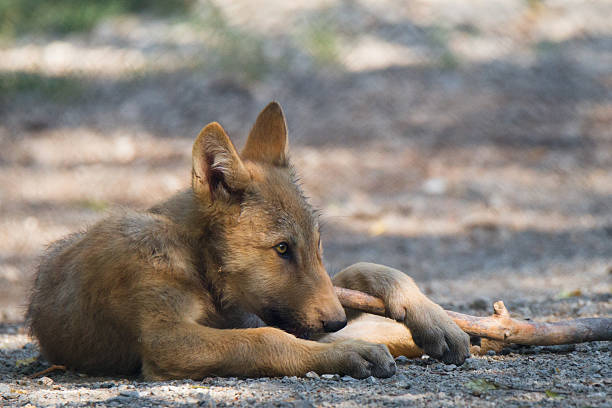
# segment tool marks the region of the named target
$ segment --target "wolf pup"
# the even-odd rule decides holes
[[[322,263],[322,248],[317,216],[300,191],[287,156],[287,126],[280,105],[273,101],[260,113],[240,155],[218,122],[204,126],[193,146],[191,187],[146,211],[123,211],[109,216],[83,232],[75,233],[51,245],[40,263],[27,315],[32,334],[38,339],[43,356],[52,362],[90,374],[123,375],[141,372],[146,379],[201,378],[208,376],[282,376],[303,375],[310,371],[348,375],[358,378],[392,376],[397,368],[387,346],[351,338],[327,342],[308,340],[314,336],[341,330],[347,323],[347,316],[334,293],[333,284]],[[334,284],[367,292],[385,299],[389,316],[408,328],[415,343],[432,356],[449,363],[461,364],[469,353],[468,338],[439,307],[426,298],[404,273],[373,264],[357,264],[336,275]]]

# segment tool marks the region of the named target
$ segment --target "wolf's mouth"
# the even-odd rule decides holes
[[[310,330],[306,328],[295,328],[291,329],[285,329],[285,331],[293,335],[298,338],[309,340],[311,336],[311,330]]]
[[[270,326],[276,327],[299,338],[306,339],[310,339],[312,332],[310,328],[296,324],[297,319],[293,318],[290,312],[277,308],[266,308],[260,317],[264,322]]]

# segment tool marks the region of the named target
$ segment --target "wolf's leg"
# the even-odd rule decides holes
[[[420,291],[412,279],[401,271],[386,266],[369,263],[357,263],[345,269],[333,277],[333,285],[361,291],[383,299],[388,317],[399,322],[404,323],[411,333],[415,344],[423,348],[426,353],[447,363],[460,364],[469,356],[469,337],[455,324],[441,307],[430,300]],[[356,317],[355,312],[347,313],[350,319]]]
[[[353,319],[345,328],[337,332],[326,334],[317,340],[321,342],[330,342],[351,339],[357,339],[369,342],[383,344],[387,345],[391,354],[395,357],[402,355],[410,358],[419,357],[425,352],[415,344],[409,329],[403,324],[384,317],[368,314],[363,314]]]
[[[267,327],[240,329],[218,329],[205,326],[196,322],[206,318],[204,310],[213,310],[197,293],[190,293],[188,288],[179,289],[153,287],[139,293],[144,297],[137,300],[141,307],[139,311],[139,349],[142,360],[142,370],[145,377],[151,379],[187,378],[200,379],[207,376],[270,376],[303,375],[310,371],[321,373],[336,373],[361,378],[370,376],[389,377],[395,373],[395,363],[386,346],[357,340],[346,340],[327,344],[299,339],[279,329]]]
[[[248,329],[213,329],[194,323],[171,324],[148,328],[143,334],[142,342],[143,372],[145,378],[152,379],[187,378],[200,379],[207,376],[270,376],[303,375],[310,371],[321,373],[336,373],[348,375],[358,378],[364,378],[369,376],[388,377],[395,373],[395,365],[393,359],[384,345],[355,340],[345,340],[326,344],[298,339],[291,335],[278,329],[267,327]]]

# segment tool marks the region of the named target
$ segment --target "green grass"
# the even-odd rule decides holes
[[[561,50],[561,46],[562,45],[557,42],[552,41],[548,40],[544,40],[540,41],[535,44],[535,48],[536,52],[540,55],[544,55],[553,54]]]
[[[339,40],[337,32],[332,25],[328,24],[324,21],[315,21],[306,28],[303,33],[303,39],[305,47],[314,59],[317,64],[323,66],[336,66],[339,62]]]
[[[460,61],[458,57],[449,46],[450,31],[448,28],[441,26],[435,25],[428,28],[426,32],[430,43],[432,46],[440,51],[440,55],[438,61],[438,65],[441,69],[448,70],[454,70],[460,66]]]
[[[225,75],[237,78],[248,83],[259,80],[269,72],[273,65],[282,64],[282,57],[268,57],[264,51],[265,38],[260,34],[247,31],[242,28],[230,24],[220,8],[211,1],[200,4],[199,13],[194,13],[190,23],[195,27],[199,28],[207,38],[210,51],[206,58],[196,64],[202,68],[210,67],[217,70]]]
[[[47,76],[36,73],[22,72],[0,72],[0,94],[2,99],[9,99],[17,95],[29,94],[60,102],[68,102],[76,99],[83,94],[84,87],[80,79],[67,76]]]
[[[97,212],[101,212],[105,211],[110,208],[109,203],[105,201],[94,199],[86,199],[76,202],[76,206]]]
[[[294,38],[298,46],[307,52],[313,59],[316,65],[320,67],[328,67],[333,68],[341,65],[340,58],[340,36],[338,32],[337,25],[333,15],[330,11],[324,11],[322,14],[315,16],[309,21],[301,27],[298,27]]]
[[[196,0],[0,0],[0,37],[8,39],[32,34],[36,35],[55,34],[61,35],[91,30],[102,19],[123,14],[136,13],[147,13],[165,16],[170,14],[185,13],[191,9]]]

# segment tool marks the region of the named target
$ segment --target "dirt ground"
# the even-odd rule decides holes
[[[288,120],[292,159],[312,202],[323,211],[325,262],[331,274],[358,260],[382,263],[407,271],[431,298],[449,309],[485,316],[495,300],[502,299],[516,316],[538,320],[612,316],[612,30],[610,1],[429,1],[384,1],[245,2],[199,2],[191,17],[120,16],[103,21],[90,32],[58,36],[25,36],[0,46],[0,328],[0,405],[70,406],[85,405],[186,406],[270,405],[275,406],[612,406],[612,364],[610,343],[544,348],[511,348],[500,354],[475,357],[462,367],[447,367],[429,360],[398,361],[399,374],[392,379],[356,381],[349,378],[213,379],[145,384],[138,379],[94,378],[58,371],[41,380],[26,376],[47,366],[22,324],[27,291],[39,255],[48,242],[93,223],[116,206],[144,208],[188,186],[191,144],[202,125],[218,120],[240,147],[257,112],[272,98],[281,102]]]

